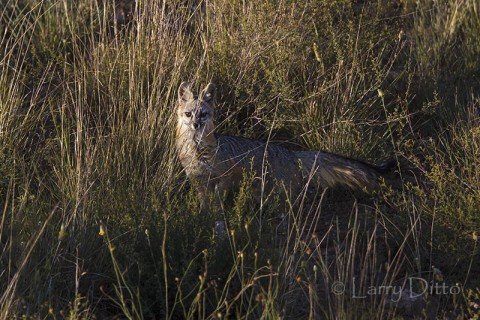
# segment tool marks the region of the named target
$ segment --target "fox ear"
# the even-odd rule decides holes
[[[181,83],[178,90],[178,99],[180,103],[185,102],[191,100],[193,100],[194,96],[189,83],[184,81],[184,82]]]
[[[216,94],[216,89],[214,84],[213,83],[209,83],[203,90],[200,95],[200,99],[203,101],[208,103],[215,102]]]

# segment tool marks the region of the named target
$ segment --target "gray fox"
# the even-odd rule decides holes
[[[386,173],[393,166],[391,161],[379,166],[375,166],[364,162],[321,151],[294,151],[272,143],[235,136],[218,135],[214,124],[216,92],[215,86],[210,82],[197,96],[188,83],[182,82],[178,90],[176,141],[176,151],[189,179],[193,181],[198,189],[199,198],[203,209],[207,207],[209,196],[214,195],[216,201],[222,201],[223,197],[233,189],[238,187],[244,176],[245,170],[254,174],[253,182],[254,194],[259,195],[272,189],[274,185],[282,184],[285,190],[293,196],[298,196],[306,185],[311,185],[319,187],[330,187],[341,185],[354,189],[377,188],[381,174]]]

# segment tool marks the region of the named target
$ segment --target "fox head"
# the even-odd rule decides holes
[[[189,84],[185,82],[182,82],[178,90],[177,123],[177,132],[186,138],[189,137],[193,138],[194,142],[201,147],[202,145],[209,144],[210,140],[214,139],[213,135],[214,127],[214,110],[216,94],[215,86],[210,82],[201,92],[198,96],[193,92]]]

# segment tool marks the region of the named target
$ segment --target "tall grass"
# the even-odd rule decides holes
[[[8,0],[0,5],[0,318],[52,318],[56,319],[123,318],[387,318],[419,316],[460,318],[478,316],[478,209],[480,205],[479,138],[479,7],[475,0],[429,1],[376,1],[369,4],[345,1],[163,1],[140,0],[131,8],[121,2],[81,1]],[[214,238],[214,214],[200,214],[198,201],[173,152],[177,85],[187,79],[199,86],[213,80],[219,87],[217,118],[219,132],[273,140],[292,148],[321,149],[374,162],[393,155],[400,163],[397,172],[375,196],[341,190],[320,190],[300,196],[299,205],[286,209],[273,199],[263,207],[251,202],[249,175],[224,209],[229,231],[224,239]],[[392,293],[367,294],[373,288],[406,286],[411,277],[462,287],[461,294],[425,294],[411,302]]]

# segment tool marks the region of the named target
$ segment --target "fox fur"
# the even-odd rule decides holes
[[[189,179],[195,182],[203,209],[205,208],[210,195],[214,194],[217,200],[221,199],[234,188],[238,187],[244,176],[245,171],[252,172],[255,178],[254,182],[255,194],[259,194],[264,190],[271,190],[276,183],[281,183],[291,195],[299,195],[306,184],[325,188],[339,185],[354,189],[371,189],[377,187],[381,175],[389,170],[392,165],[390,162],[379,166],[375,166],[364,162],[321,151],[294,151],[272,143],[235,136],[220,135],[216,133],[215,121],[215,109],[216,91],[215,87],[211,82],[197,96],[188,83],[182,82],[178,90],[176,141],[176,150],[182,165]]]

